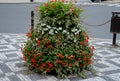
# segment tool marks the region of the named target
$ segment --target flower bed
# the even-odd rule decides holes
[[[85,77],[84,74],[85,70],[89,69],[91,66],[92,62],[91,57],[92,59],[94,47],[89,45],[89,38],[83,27],[80,23],[80,15],[82,11],[83,10],[73,5],[72,3],[66,4],[63,3],[63,0],[61,1],[58,0],[57,2],[56,0],[44,4],[44,5],[39,6],[38,11],[38,22],[35,28],[33,29],[31,29],[31,31],[27,33],[28,39],[23,48],[22,49],[24,60],[26,61],[30,68],[36,72],[40,72],[44,74],[49,73],[54,73],[61,77],[64,77],[71,74],[73,75],[74,74],[80,75],[81,77]]]

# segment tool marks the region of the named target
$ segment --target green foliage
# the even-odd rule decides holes
[[[89,45],[89,38],[83,27],[80,23],[79,25],[80,13],[83,11],[72,4],[65,4],[60,1],[56,1],[58,2],[49,2],[39,7],[38,16],[39,14],[38,23],[34,29],[27,33],[28,39],[24,46],[25,47],[22,47],[23,56],[25,60],[29,65],[35,72],[40,72],[44,74],[49,73],[54,73],[61,77],[64,77],[71,74],[77,74],[84,78],[85,77],[85,73],[84,71],[91,66],[92,62],[91,57],[92,59],[93,54],[93,51],[94,47]]]

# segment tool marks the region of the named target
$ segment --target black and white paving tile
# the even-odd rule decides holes
[[[59,79],[52,75],[48,75],[45,77],[41,75],[36,73],[32,73],[32,72],[28,74],[28,70],[26,66],[25,68],[25,63],[22,58],[22,54],[20,50],[21,44],[23,44],[26,39],[26,36],[23,34],[6,34],[0,33],[0,81],[120,81],[120,40],[117,40],[117,45],[119,46],[112,46],[112,41],[108,39],[104,39],[92,38],[90,42],[92,42],[90,43],[96,47],[95,51],[94,60],[95,58],[94,68],[97,72],[96,71],[97,76],[93,75],[89,73],[88,72],[88,77],[86,79],[82,79],[76,76],[67,77],[69,78],[67,79]]]

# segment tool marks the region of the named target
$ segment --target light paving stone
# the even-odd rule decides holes
[[[120,67],[114,65],[105,61],[102,60],[97,63],[103,64],[107,66],[110,66],[108,67],[102,68],[94,66],[94,67],[97,71],[102,72],[113,70],[119,69]]]
[[[10,79],[8,80],[13,81],[21,81],[20,78],[15,75],[11,75],[7,77]]]
[[[10,45],[0,45],[0,51],[7,51],[16,50],[16,48],[14,46]],[[2,48],[3,48],[3,49],[2,50]]]
[[[10,81],[8,77],[2,77],[4,78],[0,78],[0,81]]]
[[[20,59],[22,56],[22,55],[20,51],[11,51],[7,52],[4,52],[0,53],[0,59],[4,61],[7,60],[7,61],[16,59]]]
[[[97,76],[93,75],[88,73],[87,75],[88,75],[87,79],[82,79],[76,76],[74,77],[72,76],[67,79],[59,79],[54,76],[48,75],[45,77],[44,77],[40,74],[35,73],[31,75],[24,75],[24,71],[25,72],[27,71],[27,67],[24,66],[25,62],[23,60],[21,51],[20,48],[22,43],[23,45],[25,40],[26,42],[26,36],[22,34],[1,34],[0,32],[0,38],[3,38],[1,39],[0,40],[0,74],[0,81],[19,81],[119,81],[116,79],[119,79],[120,68],[119,64],[120,66],[120,47],[112,46],[111,44],[111,40],[102,39],[92,38],[92,40],[90,40],[91,44],[92,45],[96,47],[94,54],[95,52],[94,57],[95,61],[93,65],[96,72]],[[117,41],[118,45],[120,45],[120,41],[119,40]],[[2,67],[1,65],[2,63]],[[17,80],[16,78],[17,76]]]
[[[82,80],[82,81],[107,81],[105,79],[98,77],[93,77],[95,78],[91,78]],[[77,80],[80,81],[81,81],[81,80]]]
[[[120,57],[115,57],[117,58],[112,58],[108,60],[106,60],[112,64],[116,65],[116,66],[120,67]]]
[[[32,81],[28,76],[21,74],[16,75],[22,80],[20,81]]]
[[[12,61],[11,62],[7,62],[6,65],[14,72],[16,72],[24,69],[24,67],[20,67],[20,68],[15,65],[18,63],[22,63],[22,61],[14,61],[16,62]]]
[[[109,77],[116,81],[120,81],[120,73],[114,73],[116,74],[111,74],[107,76]]]
[[[5,73],[6,76],[16,75],[15,74],[14,72],[8,72],[10,73]]]
[[[118,56],[118,54],[116,54],[116,53],[111,51],[107,49],[103,49],[105,50],[98,50],[96,55],[98,55],[103,58],[109,57]]]
[[[8,42],[6,40],[2,39],[0,39],[0,44],[8,44]]]
[[[10,68],[5,64],[4,63],[0,63],[0,68],[3,73],[5,73],[12,72]]]
[[[58,80],[56,77],[52,76],[46,76],[45,79],[37,80],[38,81],[62,81],[60,80]],[[71,80],[61,80],[63,81],[69,81]]]

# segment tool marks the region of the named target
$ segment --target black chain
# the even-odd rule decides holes
[[[89,24],[85,22],[82,20],[80,21],[84,24],[90,26],[102,26],[112,21],[111,20],[111,19],[101,24],[96,25],[92,24]]]

